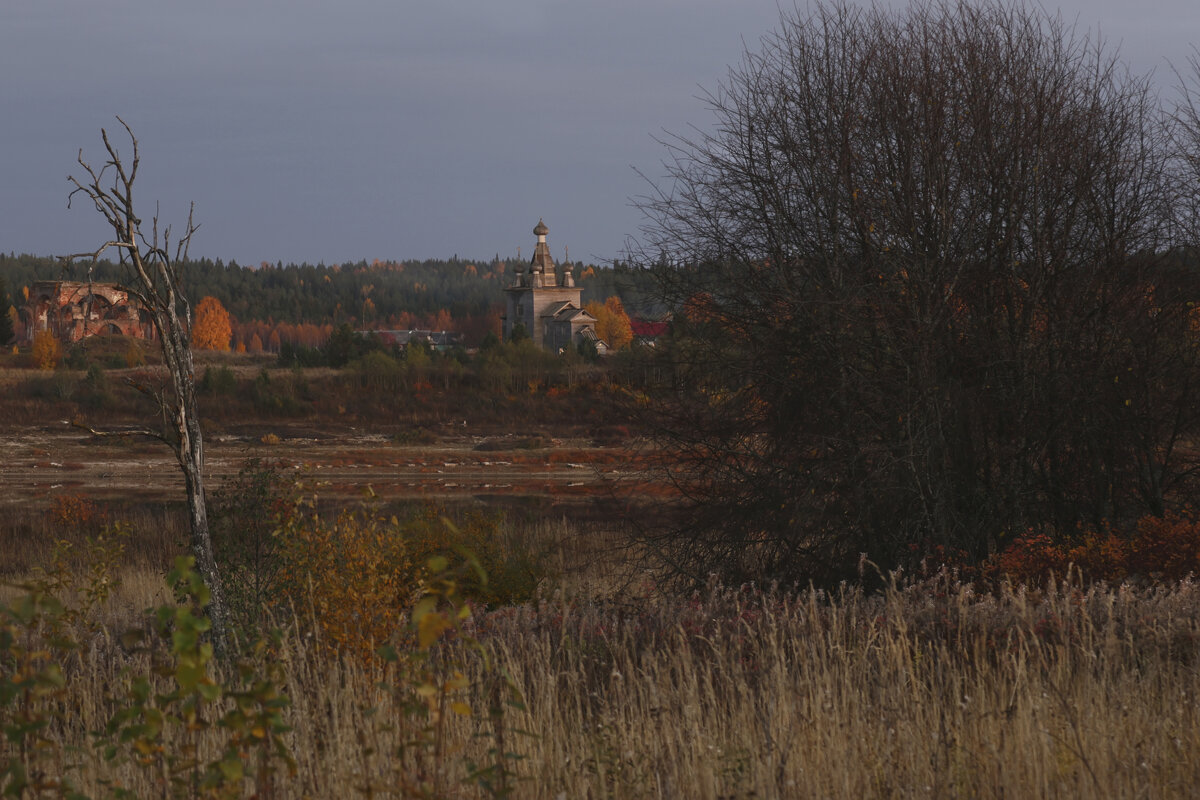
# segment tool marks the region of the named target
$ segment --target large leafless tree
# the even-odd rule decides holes
[[[96,169],[80,151],[78,161],[83,176],[67,178],[74,187],[69,197],[85,196],[110,227],[113,237],[92,252],[62,257],[67,262],[83,261],[92,264],[111,250],[128,273],[124,286],[151,318],[161,348],[167,379],[160,387],[138,386],[156,399],[161,414],[160,427],[146,432],[170,444],[184,477],[190,525],[190,544],[197,566],[211,593],[210,613],[214,648],[220,653],[227,651],[227,617],[222,582],[214,561],[207,513],[204,473],[204,445],[196,399],[194,366],[190,340],[191,308],[182,288],[180,269],[187,259],[189,246],[197,228],[190,210],[184,230],[175,238],[169,225],[161,228],[157,214],[151,218],[148,232],[135,204],[134,190],[140,164],[139,144],[128,124],[118,119],[131,145],[131,154],[123,159],[106,130],[101,132],[105,152],[103,165]]]
[[[691,502],[687,521],[656,540],[673,565],[696,578],[715,568],[731,577],[841,578],[863,552],[887,564],[941,543],[981,557],[1030,525],[1058,530],[1163,511],[1171,492],[1193,467],[1179,443],[1196,429],[1197,352],[1188,314],[1196,283],[1172,256],[1180,240],[1178,164],[1169,121],[1147,79],[1131,75],[1103,46],[1036,7],[1006,2],[933,2],[902,11],[837,4],[784,13],[778,32],[761,42],[708,98],[714,126],[667,141],[666,176],[640,204],[648,219],[640,245],[646,259],[663,263],[665,297],[680,311],[658,423],[679,456],[673,475]]]

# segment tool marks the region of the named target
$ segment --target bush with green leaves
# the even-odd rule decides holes
[[[273,375],[264,368],[251,386],[251,398],[257,412],[269,416],[296,416],[304,413],[308,405],[298,394],[297,380],[288,376]]]
[[[432,557],[455,559],[468,552],[489,578],[486,582],[475,582],[469,574],[464,577],[460,590],[470,600],[493,607],[523,603],[535,599],[539,588],[553,574],[545,553],[522,531],[515,529],[501,514],[473,511],[461,514],[452,522],[445,508],[432,504],[426,504],[413,513],[402,526],[411,556],[418,564]]]
[[[380,350],[372,350],[353,362],[351,366],[357,378],[360,388],[378,394],[394,393],[400,390],[404,371],[403,367],[392,357]]]
[[[267,612],[277,598],[280,564],[277,531],[287,526],[296,509],[295,494],[295,478],[280,463],[258,458],[245,460],[238,472],[213,493],[210,509],[210,524],[215,558],[223,578],[231,622],[237,631],[254,635],[262,630],[267,621]]]
[[[87,369],[86,377],[76,386],[73,398],[81,407],[90,410],[103,410],[111,408],[116,404],[115,398],[107,376],[102,366],[93,362]]]
[[[14,338],[14,330],[13,319],[11,315],[13,308],[6,283],[2,277],[0,277],[0,345],[6,345]]]
[[[281,690],[286,679],[278,663],[266,657],[267,643],[259,642],[219,680],[214,669],[212,645],[205,640],[211,623],[204,614],[210,595],[188,557],[180,557],[167,577],[179,601],[155,609],[147,630],[131,630],[121,636],[122,647],[132,656],[145,656],[148,673],[127,667],[121,682],[109,686],[101,707],[114,709],[102,730],[92,732],[91,749],[64,740],[64,732],[72,727],[69,682],[78,676],[85,659],[99,657],[92,647],[102,629],[97,613],[113,589],[112,571],[122,551],[123,530],[117,527],[85,542],[89,570],[81,579],[68,569],[72,546],[65,542],[56,547],[53,565],[21,586],[22,593],[0,610],[0,795],[18,798],[52,796],[86,800],[84,766],[91,768],[107,798],[136,798],[133,785],[141,774],[162,787],[162,797],[240,798],[250,791],[267,798],[281,768],[291,770],[293,763],[281,737],[288,729],[282,718],[289,701]]]
[[[236,377],[228,366],[207,367],[197,388],[204,394],[219,395],[232,395],[238,390]]]
[[[89,539],[87,556],[93,567],[82,579],[65,569],[69,553],[60,551],[51,569],[33,576],[17,598],[0,608],[0,795],[7,797],[220,798],[307,796],[310,791],[288,746],[292,705],[284,689],[292,682],[283,665],[325,658],[305,639],[272,632],[221,664],[215,659],[206,609],[210,596],[190,557],[180,557],[166,577],[176,599],[151,610],[145,628],[106,634],[96,613],[113,588],[108,572],[120,554],[120,537]],[[434,557],[414,573],[414,593],[376,653],[381,678],[365,716],[371,721],[359,738],[363,781],[352,788],[364,796],[451,797],[468,785],[491,797],[512,796],[516,761],[504,715],[507,708],[523,708],[514,682],[492,663],[488,652],[471,634],[472,610],[460,588],[468,583],[487,585],[479,562],[467,555],[456,562]],[[98,730],[79,732],[72,681],[88,681],[88,659],[111,658],[126,666],[97,686],[103,696],[89,698],[104,716]],[[493,743],[469,759],[450,744],[462,733],[459,718]]]

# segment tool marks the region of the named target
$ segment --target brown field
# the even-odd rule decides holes
[[[383,434],[350,429],[332,430],[310,425],[256,424],[237,431],[211,434],[206,438],[206,474],[212,487],[237,473],[248,458],[264,459],[296,471],[325,497],[359,497],[368,486],[383,499],[433,498],[459,501],[517,495],[563,500],[613,496],[634,497],[647,485],[644,477],[645,457],[632,448],[596,446],[585,439],[553,439],[535,450],[508,448],[520,442],[517,435],[484,436],[454,431],[430,444],[399,444]],[[80,494],[100,501],[153,502],[182,498],[182,478],[166,445],[142,436],[96,436],[67,424],[6,431],[0,439],[0,506],[41,506],[60,493]],[[488,450],[475,449],[486,442]]]
[[[361,497],[368,488],[384,500],[432,499],[441,502],[507,505],[515,497],[561,514],[597,500],[662,499],[666,488],[647,484],[648,445],[628,432],[620,419],[599,393],[599,404],[587,392],[563,397],[550,393],[490,396],[470,386],[441,386],[419,394],[362,391],[336,369],[269,370],[272,364],[260,357],[205,353],[197,371],[228,367],[238,383],[235,393],[200,397],[206,437],[206,475],[210,490],[218,487],[251,459],[263,459],[297,472],[306,484],[328,499]],[[0,508],[43,508],[58,495],[76,494],[104,502],[147,503],[182,501],[182,478],[167,447],[148,436],[121,434],[148,426],[154,409],[126,384],[128,379],[153,383],[156,367],[105,370],[104,406],[87,405],[85,371],[62,369],[49,373],[19,367],[22,356],[0,355]],[[295,410],[282,416],[261,412],[248,400],[254,380],[266,369],[272,373],[276,392],[307,397]],[[122,350],[121,337],[107,337],[92,345],[94,359]]]

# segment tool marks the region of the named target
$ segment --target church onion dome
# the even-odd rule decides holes
[[[538,236],[543,236],[548,234],[548,228],[540,217],[537,226],[533,229],[533,233]]]

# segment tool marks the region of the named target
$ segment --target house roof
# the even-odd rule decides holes
[[[595,321],[595,318],[585,310],[573,307],[570,309],[564,309],[559,313],[564,319],[575,320],[581,318],[581,317],[591,321]]]
[[[579,335],[583,338],[593,341],[601,351],[609,349],[609,345],[602,339],[600,339],[592,328],[585,328],[580,331]]]
[[[667,332],[668,326],[668,322],[654,322],[630,319],[630,324],[631,330],[634,336],[651,338],[663,335]]]

